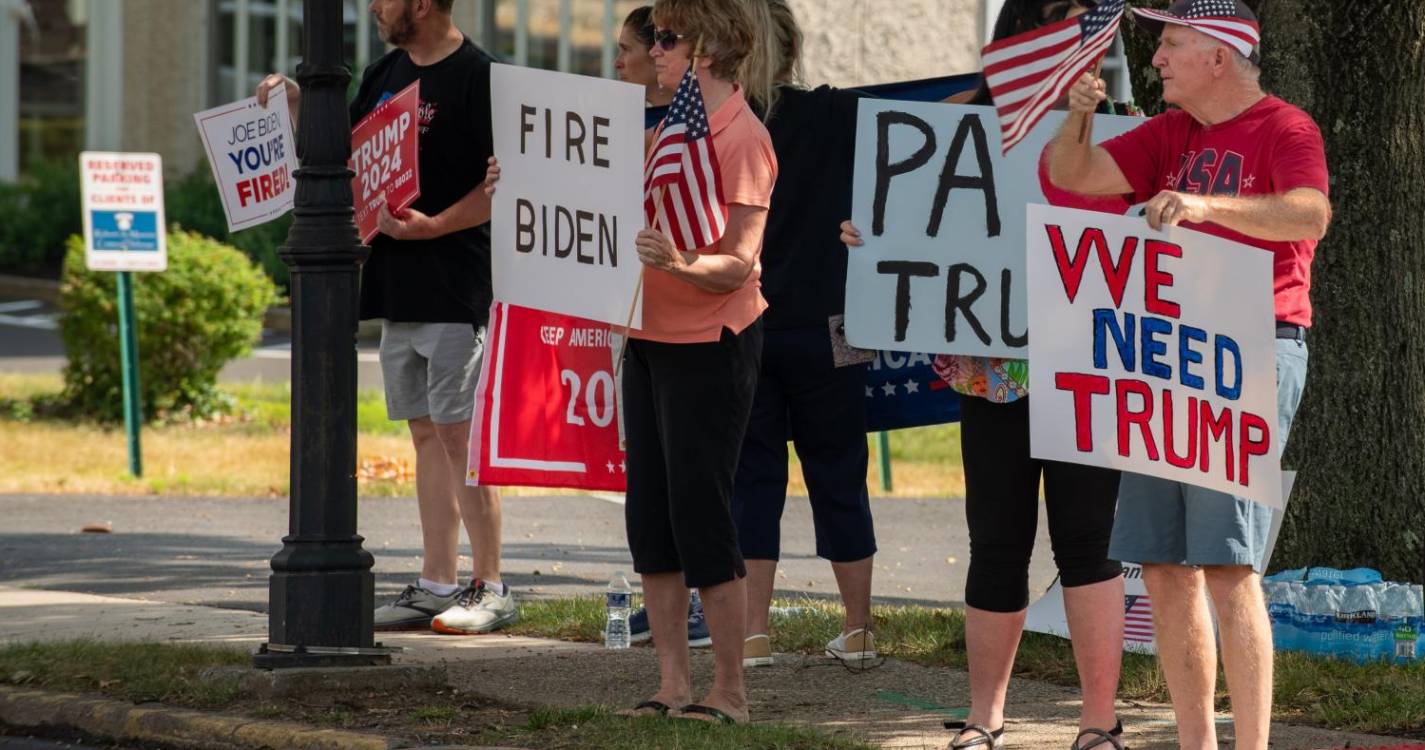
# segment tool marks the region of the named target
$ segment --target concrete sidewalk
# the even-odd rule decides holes
[[[963,716],[970,697],[966,673],[890,660],[875,670],[854,674],[825,659],[784,654],[773,667],[750,670],[747,676],[754,720],[812,725],[826,731],[849,731],[888,748],[942,748],[949,739],[940,722]],[[401,663],[446,665],[452,685],[485,698],[518,707],[572,707],[602,704],[617,707],[633,704],[655,690],[657,671],[653,650],[644,648],[610,654],[595,645],[511,636],[452,638],[423,633],[380,634],[380,642],[404,649],[396,659]],[[82,638],[116,641],[193,642],[252,650],[265,639],[266,615],[253,612],[79,594],[0,587],[0,643],[64,640]],[[1068,748],[1074,737],[1078,703],[1076,690],[1016,677],[1011,687],[1006,734],[1012,746],[1024,748]],[[1140,750],[1176,747],[1171,709],[1158,705],[1126,704],[1120,707],[1129,745]],[[1400,746],[1402,740],[1276,724],[1273,729],[1273,749]],[[695,680],[701,688],[711,681],[711,653],[699,650],[694,657]],[[1223,740],[1230,736],[1230,722],[1222,719]]]

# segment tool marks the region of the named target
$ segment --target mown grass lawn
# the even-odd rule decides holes
[[[285,496],[288,491],[291,392],[289,383],[251,383],[223,385],[234,401],[231,416],[206,422],[153,425],[142,430],[145,477],[136,480],[128,475],[125,436],[121,427],[36,418],[27,405],[34,399],[61,391],[59,376],[0,374],[0,492]],[[877,471],[876,440],[868,435],[872,453],[868,482],[872,494],[903,497],[962,496],[964,483],[960,460],[958,424],[897,431],[889,435],[894,484],[892,493],[883,493]],[[365,496],[414,496],[414,455],[404,423],[387,420],[383,395],[372,389],[358,392],[358,491]],[[806,493],[796,458],[791,459],[791,495]],[[508,494],[558,494],[547,490],[508,489]]]

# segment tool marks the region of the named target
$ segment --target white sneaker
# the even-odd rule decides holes
[[[826,655],[853,664],[875,660],[878,655],[875,649],[875,641],[873,633],[863,628],[858,628],[848,633],[844,633],[826,645]]]
[[[456,635],[468,635],[488,633],[510,625],[518,621],[519,617],[512,591],[507,585],[505,595],[500,595],[489,589],[483,581],[476,581],[473,585],[461,591],[455,603],[432,620],[431,627],[437,633]]]

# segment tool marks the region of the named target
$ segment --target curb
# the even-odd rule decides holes
[[[317,729],[289,722],[266,721],[166,707],[141,707],[123,702],[70,694],[0,687],[0,722],[19,727],[60,727],[76,729],[91,735],[121,741],[149,742],[178,747],[209,748],[216,750],[249,750],[253,748],[292,748],[296,750],[391,750],[415,746],[413,742],[375,735],[327,729]]]

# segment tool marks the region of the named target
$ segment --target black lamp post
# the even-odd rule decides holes
[[[356,456],[356,347],[359,269],[370,251],[357,238],[353,222],[352,173],[347,167],[352,144],[345,94],[351,75],[343,60],[343,0],[304,0],[304,59],[296,74],[302,91],[298,139],[300,166],[296,175],[295,219],[280,255],[290,269],[293,325],[290,531],[272,562],[269,583],[269,638],[253,659],[258,668],[374,665],[390,662],[389,651],[373,644],[373,559],[357,533]]]

